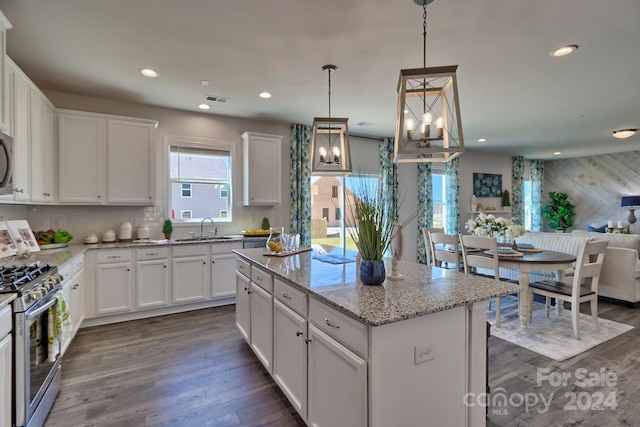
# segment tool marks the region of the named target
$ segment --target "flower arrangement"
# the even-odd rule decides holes
[[[475,235],[500,238],[504,240],[508,237],[513,239],[524,234],[525,230],[523,226],[514,223],[514,218],[509,219],[502,217],[497,217],[491,214],[480,213],[475,218],[470,220],[465,224],[465,228],[471,233]]]

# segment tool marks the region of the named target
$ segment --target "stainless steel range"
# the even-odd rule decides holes
[[[48,309],[56,303],[55,293],[61,290],[60,284],[62,279],[55,266],[34,264],[25,266],[0,266],[0,293],[15,292],[19,296],[13,301],[14,323],[13,345],[14,351],[14,421],[17,427],[27,426],[32,427],[42,426],[52,406],[60,387],[61,375],[61,360],[59,354],[48,354]]]

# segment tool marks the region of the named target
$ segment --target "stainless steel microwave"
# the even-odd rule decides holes
[[[13,193],[13,141],[12,137],[0,132],[0,195],[11,194]]]

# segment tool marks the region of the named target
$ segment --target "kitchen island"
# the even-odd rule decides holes
[[[333,264],[316,259],[316,250],[284,257],[264,256],[265,249],[233,250],[237,255],[236,319],[238,328],[257,356],[307,424],[317,426],[364,426],[379,427],[395,425],[485,426],[485,407],[464,403],[473,401],[486,390],[486,309],[491,298],[517,292],[517,285],[404,261],[398,262],[398,270],[405,278],[395,281],[386,281],[380,286],[367,286],[356,282],[356,263]]]

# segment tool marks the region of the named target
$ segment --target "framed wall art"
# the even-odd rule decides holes
[[[477,197],[502,197],[502,175],[497,174],[477,173],[473,173],[473,194]]]

